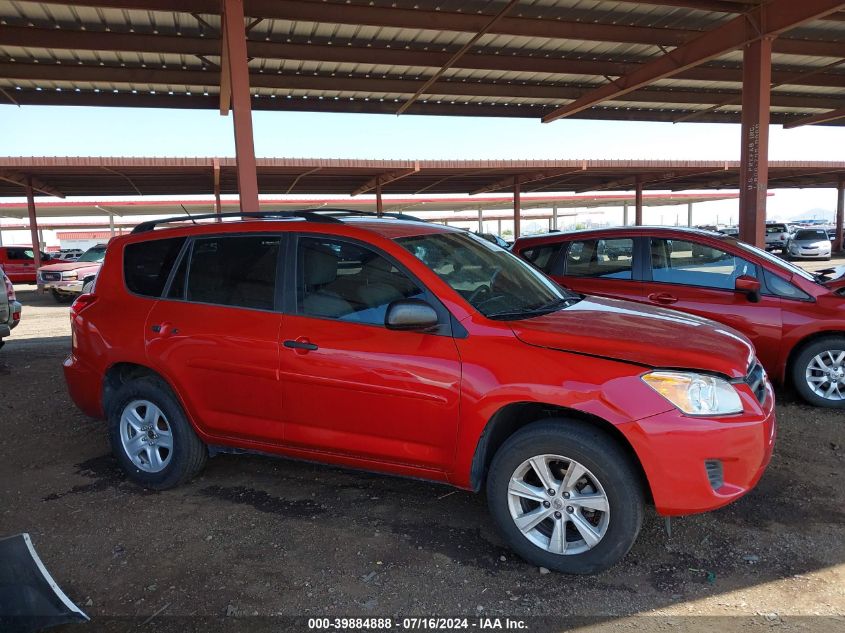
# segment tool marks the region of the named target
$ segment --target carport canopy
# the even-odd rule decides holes
[[[260,187],[252,136],[252,109],[533,117],[548,122],[568,117],[633,120],[741,122],[740,231],[745,241],[762,244],[768,171],[768,129],[770,121],[792,127],[809,124],[842,125],[845,121],[845,3],[834,0],[594,0],[462,0],[444,5],[433,0],[360,1],[274,0],[109,0],[0,0],[0,96],[11,103],[220,109],[221,115],[233,111],[239,195],[243,211],[257,208]],[[523,183],[512,179],[516,232],[519,228],[519,197]],[[379,176],[371,185],[379,195],[384,182]],[[37,184],[24,173],[25,188]]]

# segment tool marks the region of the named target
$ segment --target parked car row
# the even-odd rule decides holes
[[[768,372],[778,383],[792,382],[805,400],[818,406],[845,408],[845,267],[812,274],[771,254],[719,233],[691,229],[628,227],[521,238],[514,243],[513,251],[568,288],[583,293],[666,307],[711,319],[740,331],[754,343],[759,359]],[[616,259],[606,253],[624,250],[632,255]]]
[[[72,350],[63,367],[73,401],[88,415],[106,419],[113,452],[130,479],[147,488],[166,489],[187,481],[217,452],[256,451],[445,482],[472,491],[486,490],[490,512],[505,541],[527,561],[567,573],[595,573],[622,559],[636,540],[647,502],[666,516],[708,511],[737,499],[754,487],[769,461],[775,437],[774,395],[749,338],[726,325],[664,307],[670,299],[627,301],[569,291],[506,249],[463,230],[426,223],[333,211],[267,215],[228,222],[148,222],[111,241],[92,291],[79,296],[71,307]],[[543,266],[553,275],[562,260],[565,280],[589,277],[600,286],[657,275],[692,256],[686,233],[652,246],[635,232],[627,244],[583,236],[577,253],[564,233]],[[751,266],[763,268],[757,251],[745,254],[750,264],[726,275],[746,303],[764,291]],[[708,236],[707,254],[684,269],[695,275],[724,274],[723,244]],[[824,287],[811,278],[791,278],[764,287],[786,295],[791,287],[821,303]],[[522,241],[515,250],[537,264]],[[672,286],[655,292],[682,294]]]

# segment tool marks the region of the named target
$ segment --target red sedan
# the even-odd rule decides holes
[[[617,298],[671,308],[713,319],[744,333],[754,343],[760,361],[777,382],[791,381],[805,400],[817,406],[845,408],[845,267],[833,268],[813,274],[757,248],[718,233],[682,228],[625,227],[554,234],[518,239],[512,250],[562,284],[580,293]]]

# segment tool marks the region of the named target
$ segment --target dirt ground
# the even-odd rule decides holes
[[[307,621],[289,621],[283,616],[451,616],[527,618],[527,630],[557,630],[566,626],[655,630],[720,629],[845,631],[845,415],[804,406],[790,393],[778,393],[779,436],[772,464],[757,488],[739,502],[716,512],[673,520],[671,537],[652,511],[632,552],[620,565],[602,574],[584,578],[542,573],[505,549],[490,523],[483,497],[432,484],[257,456],[214,457],[200,478],[181,488],[161,493],[148,493],[126,482],[111,457],[103,424],[78,412],[66,393],[60,365],[69,347],[68,309],[22,285],[23,321],[0,354],[0,536],[27,531],[56,582],[98,623],[117,616],[130,618],[120,630],[180,630],[197,621],[173,616],[203,617],[201,630],[223,630],[234,622],[249,631],[268,621],[272,629],[307,628]],[[574,616],[599,620],[567,620]]]

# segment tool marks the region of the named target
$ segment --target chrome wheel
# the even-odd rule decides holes
[[[805,377],[808,387],[818,396],[827,400],[836,401],[845,400],[845,350],[834,349],[821,352],[811,359],[805,371]]]
[[[508,491],[508,504],[511,517],[519,530],[533,544],[550,553],[565,555],[580,554],[595,547],[607,533],[610,515],[608,498],[604,489],[596,476],[580,463],[562,456],[546,454],[532,457],[518,466],[509,480]]]
[[[122,413],[120,423],[120,438],[123,449],[134,465],[144,472],[155,473],[162,471],[170,463],[173,452],[173,438],[171,426],[161,409],[148,400],[135,400],[128,403]]]

